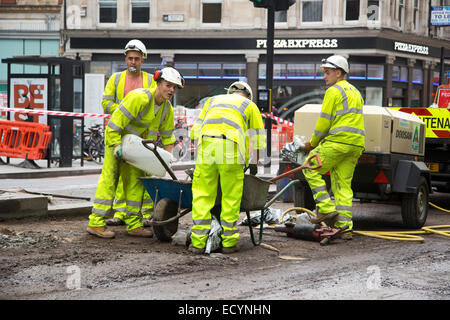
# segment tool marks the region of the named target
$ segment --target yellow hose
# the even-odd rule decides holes
[[[450,228],[450,225],[438,225],[434,226],[423,227],[421,230],[411,231],[401,231],[397,232],[383,231],[363,231],[353,230],[352,233],[354,234],[367,236],[376,238],[400,241],[421,242],[425,241],[423,237],[418,236],[418,234],[432,234],[432,233],[445,236],[450,238],[450,230],[440,231],[434,229]],[[300,211],[307,212],[310,216],[315,217],[315,213],[305,208],[299,207],[294,207],[284,211],[281,216],[280,221],[283,221],[284,216],[288,213],[292,211]],[[429,204],[436,208],[445,212],[450,212],[450,211],[439,207],[429,202]]]
[[[428,204],[438,209],[447,213],[450,213],[450,210],[444,209],[430,202],[428,202]]]

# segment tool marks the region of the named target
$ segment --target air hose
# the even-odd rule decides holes
[[[434,229],[439,229],[450,228],[450,225],[437,225],[433,226],[424,227],[420,230],[412,231],[401,231],[397,232],[385,231],[363,231],[353,230],[352,233],[357,235],[361,235],[389,240],[403,241],[418,242],[423,242],[424,238],[418,235],[428,234],[432,234],[432,233],[445,236],[450,237],[450,230],[439,231]],[[280,221],[283,221],[284,216],[288,213],[292,211],[300,211],[307,212],[310,216],[315,217],[315,213],[305,208],[299,207],[294,207],[284,211],[280,217]],[[450,212],[450,211],[439,207],[429,202],[429,204],[436,208],[445,212]]]

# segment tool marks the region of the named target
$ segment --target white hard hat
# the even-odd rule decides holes
[[[233,83],[232,83],[228,89],[227,87],[227,94],[231,94],[237,92],[245,92],[251,101],[253,99],[253,95],[251,87],[248,84],[248,83],[241,81],[237,81]]]
[[[338,55],[332,55],[326,59],[322,59],[322,65],[319,66],[322,68],[332,68],[336,69],[338,68],[343,69],[345,73],[349,73],[349,67],[347,59],[342,56]]]
[[[171,67],[166,67],[161,70],[156,71],[154,75],[154,80],[159,81],[162,79],[177,85],[179,88],[183,88],[185,83],[184,79],[179,72],[175,69]]]
[[[128,51],[137,51],[141,53],[143,58],[146,59],[147,57],[147,51],[145,46],[140,40],[134,39],[132,40],[130,40],[125,47],[124,52],[125,56]]]

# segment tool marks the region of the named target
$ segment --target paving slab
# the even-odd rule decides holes
[[[42,216],[48,214],[48,197],[40,195],[36,195],[24,193],[12,192],[2,192],[0,195],[0,219],[20,218],[24,217],[35,216]]]

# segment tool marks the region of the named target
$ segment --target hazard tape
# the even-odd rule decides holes
[[[44,110],[34,109],[12,108],[8,108],[0,107],[0,111],[14,112],[21,113],[31,114],[44,115],[60,116],[79,117],[100,118],[108,118],[111,116],[108,114],[104,114],[82,113],[66,112],[60,111],[56,111]]]
[[[30,114],[43,115],[61,116],[76,117],[101,118],[110,118],[111,114],[105,114],[83,113],[79,113],[59,111],[55,111],[36,109],[11,108],[10,108],[0,107],[0,112],[13,112]],[[264,113],[260,115],[264,118],[270,118],[276,121],[290,126],[295,124],[289,121],[272,115],[268,113]],[[192,116],[175,116],[174,119],[192,119],[198,117]]]
[[[293,125],[295,124],[287,120],[271,115],[273,114],[265,113],[264,113],[260,115],[264,118],[270,118],[277,121],[278,122],[291,126],[295,126]]]

